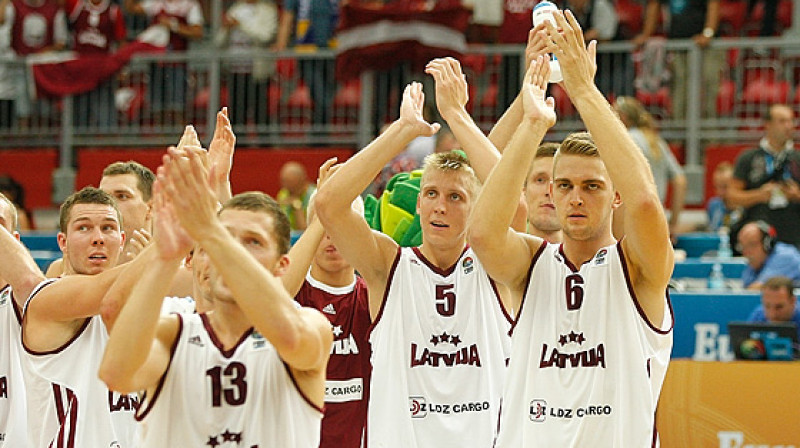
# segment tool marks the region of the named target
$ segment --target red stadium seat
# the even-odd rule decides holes
[[[672,106],[670,92],[668,87],[663,87],[654,93],[648,92],[641,90],[637,90],[636,97],[650,112],[659,117],[667,117],[671,112]]]
[[[358,118],[358,114],[361,98],[361,83],[359,79],[355,78],[339,88],[333,99],[333,115],[332,119],[334,124],[347,124],[352,125],[357,123]]]
[[[550,88],[549,95],[553,97],[555,104],[555,109],[557,116],[560,119],[576,115],[576,110],[564,89],[559,84],[551,84]]]
[[[730,80],[721,81],[716,101],[717,113],[720,116],[728,116],[732,114],[734,107],[735,101],[736,87],[734,82]]]
[[[745,104],[767,105],[775,103],[786,103],[789,95],[790,85],[788,81],[777,81],[764,78],[758,78],[746,84],[742,96],[742,102]]]

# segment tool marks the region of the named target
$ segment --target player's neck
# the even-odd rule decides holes
[[[462,240],[459,244],[445,247],[441,246],[436,246],[424,243],[418,248],[425,258],[437,267],[441,269],[447,269],[457,262],[466,247],[466,243]]]
[[[561,230],[549,231],[545,231],[538,229],[532,226],[529,232],[532,236],[533,235],[543,239],[549,243],[559,243],[563,241],[563,235]]]
[[[235,344],[241,340],[242,335],[252,327],[252,325],[238,306],[233,303],[221,302],[217,301],[214,306],[213,310],[207,313],[208,319],[216,335],[226,350],[232,348]]]
[[[350,285],[354,280],[354,269],[352,268],[341,269],[337,271],[330,271],[322,269],[318,264],[312,264],[310,272],[312,278],[326,285],[333,287],[344,287]]]
[[[601,238],[586,240],[578,240],[572,239],[565,235],[563,245],[563,252],[566,257],[575,267],[579,268],[584,263],[591,260],[601,248],[614,244],[616,241],[611,235]]]

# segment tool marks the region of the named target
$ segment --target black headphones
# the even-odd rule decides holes
[[[762,220],[758,220],[753,222],[758,228],[761,232],[762,236],[762,242],[764,249],[767,253],[770,253],[774,247],[775,243],[776,243],[777,233],[774,227]]]

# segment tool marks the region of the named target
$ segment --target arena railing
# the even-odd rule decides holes
[[[334,77],[335,51],[277,53],[266,50],[233,52],[202,46],[183,53],[136,55],[121,72],[92,92],[71,97],[32,99],[29,117],[20,117],[15,108],[24,91],[9,99],[0,99],[0,148],[59,147],[61,167],[67,170],[74,165],[74,147],[132,146],[141,147],[174,144],[187,123],[194,124],[205,143],[210,139],[216,112],[221,105],[228,105],[240,146],[273,147],[329,145],[363,147],[390,121],[396,117],[403,85],[414,79],[424,82],[432,117],[436,118],[432,79],[414,71],[405,63],[388,72],[369,72],[350,82],[338,82]],[[708,49],[700,49],[691,41],[657,41],[646,51],[637,50],[628,42],[602,43],[598,48],[597,86],[611,99],[621,95],[637,96],[657,118],[662,135],[682,153],[690,185],[687,204],[699,204],[703,197],[705,147],[712,144],[754,144],[763,135],[762,118],[770,103],[783,102],[797,109],[800,104],[800,38],[716,38]],[[470,87],[469,109],[481,128],[488,131],[516,95],[523,70],[523,46],[509,45],[471,46],[462,59]],[[547,139],[558,139],[583,126],[563,90],[552,87],[560,120]],[[18,86],[31,86],[31,65],[7,56],[0,63]],[[174,81],[174,67],[185,67],[186,84]],[[683,90],[677,88],[675,80],[686,80]],[[710,67],[703,82],[703,64]],[[681,61],[685,61],[684,71],[678,70]]]

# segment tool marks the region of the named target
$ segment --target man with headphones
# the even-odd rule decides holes
[[[741,229],[737,237],[737,249],[747,260],[748,265],[743,272],[742,277],[744,288],[759,290],[765,280],[775,276],[784,276],[793,280],[795,285],[800,285],[800,251],[793,245],[777,241],[775,229],[764,221],[759,220],[747,223]]]

